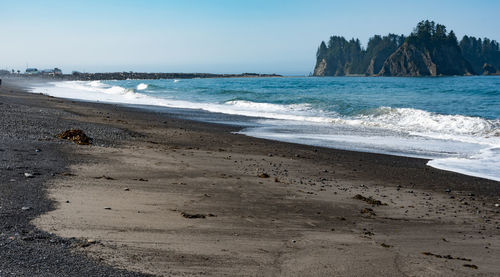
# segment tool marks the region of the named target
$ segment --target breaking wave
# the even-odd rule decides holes
[[[384,128],[388,128],[420,133],[427,132],[432,132],[445,134],[497,136],[500,135],[500,120],[489,120],[477,117],[472,117],[460,115],[444,115],[433,113],[427,111],[409,108],[401,108],[381,107],[376,109],[370,114],[360,116],[360,119],[374,126],[379,126]]]
[[[458,142],[468,144],[481,145],[481,152],[470,155],[440,158],[430,161],[429,165],[440,169],[456,171],[471,175],[499,180],[498,173],[490,173],[499,168],[500,159],[500,119],[488,119],[457,114],[453,115],[440,114],[413,108],[399,108],[382,106],[372,109],[367,109],[347,115],[333,110],[323,110],[310,103],[290,104],[284,104],[252,101],[236,98],[226,101],[217,101],[198,98],[198,101],[186,100],[190,97],[174,98],[175,94],[169,94],[163,84],[152,83],[148,84],[136,82],[131,88],[119,86],[120,82],[82,81],[71,81],[69,82],[56,82],[33,88],[34,92],[46,94],[57,97],[103,102],[196,109],[219,113],[269,119],[277,126],[285,124],[292,125],[305,125],[316,124],[318,130],[335,126],[347,126],[352,129],[363,131],[367,129],[386,130],[391,132],[404,139],[412,136],[434,140]],[[326,141],[334,136],[324,133],[307,134],[301,133],[304,128],[293,134],[278,133],[269,133],[266,137],[293,142],[293,136],[297,142],[304,143],[321,140]],[[401,147],[411,148],[410,143],[403,142]],[[150,95],[146,94],[154,90],[155,94]],[[169,80],[170,84],[179,80]],[[260,136],[254,131],[251,135]],[[375,145],[372,140],[371,145]]]
[[[137,84],[136,90],[144,90],[148,88],[148,85],[143,83],[142,83],[138,85]]]
[[[86,100],[120,102],[129,104],[152,105],[179,108],[201,109],[206,111],[262,118],[308,122],[379,128],[423,136],[430,136],[436,138],[450,139],[468,137],[479,137],[490,138],[500,143],[500,119],[490,120],[478,117],[472,117],[461,115],[444,115],[411,108],[403,108],[381,107],[364,111],[354,115],[344,116],[332,111],[327,111],[316,109],[310,104],[306,103],[298,104],[279,104],[241,100],[232,100],[221,103],[213,103],[195,102],[155,97],[137,92],[147,90],[148,84],[141,83],[136,86],[136,91],[119,86],[106,84],[99,81],[72,81],[70,82],[56,82],[52,83],[56,88],[67,89],[66,93],[54,95],[54,89],[46,92],[55,96],[70,98],[82,98]],[[44,88],[35,88],[35,90],[44,90]],[[84,93],[75,93],[75,90],[79,91]]]

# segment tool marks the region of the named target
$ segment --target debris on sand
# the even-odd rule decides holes
[[[382,243],[381,246],[385,248],[391,248],[394,246],[390,245],[387,244],[383,243]]]
[[[24,173],[24,176],[27,178],[32,178],[35,176],[33,174],[29,173]]]
[[[94,179],[102,179],[111,180],[115,180],[114,178],[104,175],[98,177],[94,177]]]
[[[269,174],[265,173],[261,173],[257,176],[260,178],[268,178],[271,176]]]
[[[463,264],[464,267],[468,267],[474,269],[478,269],[478,266],[477,266],[473,264]]]
[[[366,197],[359,194],[358,194],[354,196],[354,199],[356,199],[364,201],[372,205],[378,206],[383,205],[387,205],[387,204],[380,201],[381,200],[376,200],[371,197]]]
[[[97,244],[98,242],[92,239],[86,239],[88,240],[83,240],[76,243],[75,246],[79,247],[84,248],[88,247],[94,244]]]
[[[186,212],[182,212],[181,215],[186,218],[190,219],[205,218],[206,218],[206,215],[202,214],[191,214]]]
[[[76,176],[78,175],[68,172],[61,172],[63,173],[59,173],[59,175],[64,176]]]
[[[364,208],[359,211],[363,214],[366,214],[370,216],[376,216],[375,211],[374,213],[373,209],[369,208]]]
[[[364,234],[364,235],[369,236],[374,236],[375,234],[373,232],[369,231],[365,231]]]
[[[454,260],[471,261],[472,261],[471,259],[459,257],[454,257],[450,255],[442,255],[436,254],[429,252],[423,252],[422,254],[426,255],[427,256],[431,256],[439,258]]]
[[[209,213],[208,215],[206,214],[195,213],[193,214],[185,212],[181,212],[181,215],[186,218],[191,219],[203,218],[203,219],[207,217],[216,217],[216,215],[215,214]]]
[[[72,129],[61,132],[57,136],[57,138],[62,139],[64,139],[72,141],[77,144],[82,145],[88,145],[92,143],[92,138],[88,137],[82,130],[78,129]]]

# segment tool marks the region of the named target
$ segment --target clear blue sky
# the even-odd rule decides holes
[[[226,0],[181,0],[177,1],[141,0],[29,1],[17,0],[13,1],[2,1],[0,8],[0,68],[25,69],[27,62],[31,67],[45,68],[60,67],[66,72],[73,70],[98,71],[120,71],[209,72],[222,73],[257,72],[290,74],[295,73],[306,74],[313,69],[317,46],[332,35],[341,35],[347,38],[358,37],[365,45],[370,35],[390,33],[408,34],[419,20],[428,19],[441,23],[454,30],[459,38],[466,34],[500,40],[500,0],[464,1],[459,0],[429,1],[344,1],[254,0],[250,1]]]

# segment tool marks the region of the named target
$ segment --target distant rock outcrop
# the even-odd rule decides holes
[[[378,76],[440,76],[486,74],[495,74],[500,66],[500,48],[498,42],[486,38],[483,40],[465,36],[459,44],[453,31],[447,32],[445,26],[426,20],[419,23],[412,33],[408,37],[391,34],[383,37],[376,35],[369,40],[366,50],[361,47],[359,40],[352,39],[348,42],[344,37],[332,36],[328,42],[328,46],[322,41],[317,53],[317,60],[313,76],[336,76],[355,75]]]

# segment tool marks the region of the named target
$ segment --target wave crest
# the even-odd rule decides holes
[[[259,102],[255,102],[243,100],[232,100],[230,101],[226,101],[225,104],[240,108],[257,110],[270,112],[283,111],[293,112],[294,111],[307,111],[311,110],[311,106],[308,104],[288,104],[290,105],[276,104]]]
[[[140,83],[141,84],[137,85],[136,90],[144,90],[148,88],[148,84]]]
[[[142,83],[138,84],[135,89],[131,89],[104,83],[100,81],[74,81],[70,82],[60,82],[54,83],[56,87],[101,94],[110,96],[100,99],[98,95],[88,95],[87,97],[99,100],[110,101],[113,94],[112,102],[165,106],[179,108],[190,108],[229,114],[280,120],[288,120],[300,123],[313,123],[346,125],[356,127],[378,128],[415,135],[436,138],[478,142],[478,139],[488,139],[487,144],[500,145],[500,119],[490,120],[478,117],[473,117],[461,115],[442,115],[419,109],[409,108],[380,107],[350,116],[343,116],[333,111],[323,111],[308,103],[294,104],[282,104],[250,101],[237,99],[219,103],[204,103],[153,97],[137,92],[155,87]]]
[[[402,130],[410,132],[434,132],[444,134],[459,134],[457,135],[488,136],[498,134],[500,126],[500,120],[488,120],[483,118],[460,115],[443,115],[417,109],[409,108],[402,108],[380,107],[372,111],[372,113],[360,116],[359,119],[365,121],[367,125],[371,125],[376,127],[389,128],[395,130]]]

